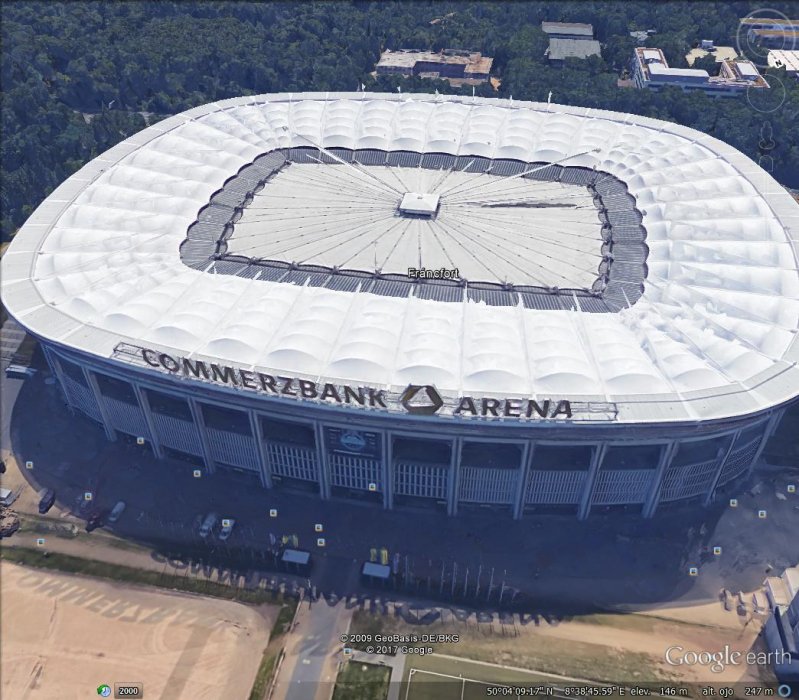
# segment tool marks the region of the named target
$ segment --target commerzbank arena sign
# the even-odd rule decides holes
[[[166,373],[275,396],[316,401],[337,405],[348,405],[380,410],[401,411],[417,416],[446,415],[469,417],[498,417],[535,420],[550,419],[567,419],[572,417],[572,403],[566,399],[529,399],[462,396],[456,399],[445,401],[433,385],[410,385],[400,394],[376,388],[342,384],[322,383],[296,377],[278,376],[231,366],[183,357],[174,357],[166,353],[146,348],[139,348],[140,356],[145,365]]]

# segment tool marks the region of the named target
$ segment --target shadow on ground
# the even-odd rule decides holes
[[[740,505],[730,509],[728,491],[705,509],[698,502],[660,510],[652,520],[641,519],[638,508],[593,513],[584,523],[569,515],[534,515],[515,522],[508,513],[485,510],[465,512],[453,519],[440,512],[420,510],[385,511],[379,507],[346,501],[322,501],[312,495],[262,489],[255,479],[236,473],[219,472],[198,479],[191,476],[195,465],[180,461],[155,459],[146,446],[138,446],[132,438],[108,443],[102,429],[86,418],[70,414],[45,368],[23,385],[11,410],[10,447],[31,489],[55,488],[58,506],[86,518],[78,506],[85,491],[94,493],[94,507],[110,508],[120,499],[127,503],[126,513],[114,527],[116,535],[149,545],[156,556],[178,562],[263,570],[279,569],[269,542],[296,534],[300,547],[313,551],[315,564],[309,580],[321,593],[347,595],[365,591],[357,572],[373,546],[400,554],[392,595],[452,602],[472,607],[548,610],[571,613],[613,608],[635,609],[717,601],[720,588],[749,591],[759,586],[769,570],[792,564],[798,553],[789,533],[799,531],[799,496],[784,496],[786,483],[799,480],[786,471],[761,470],[746,483],[732,485]],[[197,534],[198,518],[212,510],[238,521],[229,541],[201,540]],[[315,523],[324,524],[325,548],[316,547]],[[699,576],[688,576],[691,566],[699,567]],[[756,516],[760,509],[768,510],[766,520]],[[711,553],[714,546],[723,547],[720,557]],[[268,517],[272,507],[278,510],[277,518]],[[33,470],[23,468],[31,460]]]

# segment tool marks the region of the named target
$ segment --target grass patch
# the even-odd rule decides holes
[[[53,536],[65,539],[75,539],[96,542],[99,538],[105,544],[121,550],[145,553],[149,554],[150,550],[141,544],[124,539],[105,529],[101,528],[90,534],[85,531],[85,523],[78,523],[57,519],[52,517],[28,513],[18,513],[20,520],[20,527],[18,531]]]
[[[271,638],[276,638],[289,631],[289,627],[294,617],[298,605],[298,601],[294,599],[289,599],[281,606],[271,632]]]
[[[270,641],[264,652],[248,700],[263,700],[272,683],[278,661],[283,650],[283,636],[289,629],[299,602],[290,598],[281,605],[270,635]]]
[[[193,593],[254,604],[275,603],[284,603],[289,606],[288,599],[274,595],[271,591],[247,589],[223,583],[201,580],[183,575],[164,574],[160,572],[130,567],[58,553],[48,552],[32,548],[16,547],[0,547],[0,558],[11,562],[42,569],[53,570],[134,584],[145,585]]]
[[[511,693],[498,692],[495,697],[507,697],[514,696],[512,689],[519,686],[525,687],[552,684],[554,679],[547,676],[479,664],[463,659],[444,658],[433,655],[408,657],[399,696],[408,700],[475,700],[489,696],[488,688],[497,686],[511,689]],[[580,686],[580,683],[569,682],[569,686]]]
[[[20,523],[19,532],[23,533],[28,532],[37,534],[54,536],[66,539],[76,539],[79,535],[79,527],[73,523],[57,522],[50,519],[38,518],[34,518],[27,516],[20,516]]]
[[[270,685],[274,674],[279,656],[283,647],[278,648],[272,647],[270,643],[264,651],[248,700],[263,700]]]
[[[385,700],[388,694],[391,672],[390,668],[383,666],[354,661],[348,661],[339,671],[334,689],[332,700]]]
[[[283,643],[282,636],[288,632],[300,601],[289,597],[281,605],[271,631],[269,645],[265,648],[248,700],[263,700],[273,681],[274,675],[277,669],[277,664],[283,650]]]

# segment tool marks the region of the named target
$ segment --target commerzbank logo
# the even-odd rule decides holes
[[[314,400],[333,404],[359,406],[369,409],[397,410],[400,405],[410,415],[431,416],[439,413],[446,402],[434,386],[409,384],[397,400],[387,395],[387,390],[373,387],[323,383],[301,378],[271,375],[253,370],[183,357],[175,357],[149,348],[138,348],[145,365],[191,379],[201,379],[224,385],[256,391],[266,394],[297,399]],[[496,396],[462,396],[451,399],[444,413],[455,417],[506,418],[528,420],[573,418],[570,400],[561,398],[510,398]],[[359,447],[358,435],[345,438],[352,444],[345,446],[353,452]]]
[[[558,400],[546,399],[540,400],[461,396],[451,412],[453,416],[505,417],[534,419],[539,418],[547,419],[560,417],[572,418],[571,403],[567,400]],[[435,387],[431,385],[417,385],[409,384],[398,401],[408,413],[414,415],[434,415],[443,407],[444,401]]]
[[[444,402],[440,395],[434,387],[430,385],[416,385],[410,384],[405,390],[400,398],[400,402],[407,412],[414,415],[433,415],[443,406]]]

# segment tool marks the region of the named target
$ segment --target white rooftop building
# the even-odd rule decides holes
[[[634,51],[631,68],[634,87],[656,90],[660,90],[668,86],[680,88],[684,91],[699,90],[715,97],[734,96],[744,94],[751,89],[770,89],[767,81],[763,78],[754,64],[749,61],[733,60],[719,60],[720,68],[718,76],[710,76],[706,70],[693,68],[671,68],[660,49],[636,47]]]
[[[784,68],[788,74],[799,78],[799,50],[770,50],[767,57],[768,65],[775,68]]]

